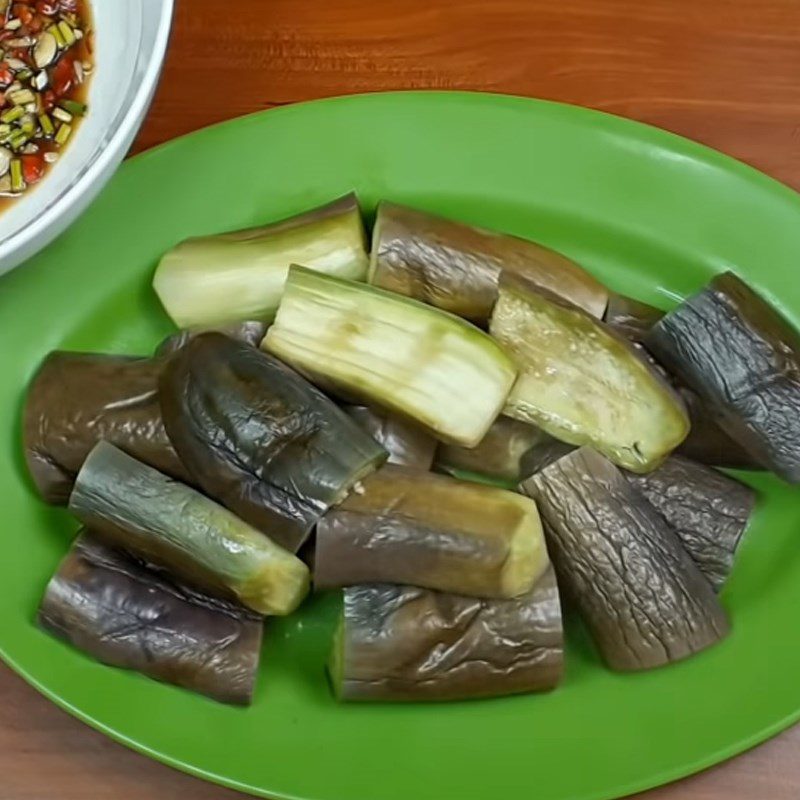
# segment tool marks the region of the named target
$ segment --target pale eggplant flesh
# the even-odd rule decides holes
[[[314,564],[314,584],[317,589],[334,588],[365,583],[411,584],[435,590],[480,597],[510,598],[526,593],[545,570],[549,561],[535,502],[510,491],[388,464],[369,477],[345,500],[318,523]]]
[[[353,485],[387,459],[386,451],[333,402],[292,369],[267,353],[217,333],[206,333],[195,337],[176,353],[162,373],[159,384],[161,406],[167,433],[194,480],[205,492],[287,549],[296,553],[327,509],[344,498]]]
[[[754,490],[744,484],[711,468],[679,456],[671,456],[659,468],[645,475],[625,474],[630,483],[637,488],[658,511],[677,534],[686,549],[715,589],[719,591],[729,576],[733,566],[737,550],[753,513],[756,498]]]
[[[119,549],[106,544],[89,532],[80,534],[48,585],[38,612],[38,622],[44,629],[103,663],[139,672],[153,679],[177,685],[224,703],[246,705],[251,704],[259,663],[263,625],[262,617],[238,604],[215,597],[178,582]]]
[[[545,691],[555,688],[562,678],[564,659],[560,599],[552,567],[548,570],[524,596],[509,600],[491,600],[441,593],[415,587],[384,584],[354,586],[344,590],[344,609],[328,666],[335,695],[343,701],[444,701]]]
[[[368,281],[373,285],[417,299],[485,326],[497,299],[499,275],[504,271],[526,276],[550,291],[569,300],[600,319],[607,304],[607,289],[572,259],[532,241],[472,226],[384,200],[379,204],[375,223]]]
[[[560,586],[568,594],[582,616],[604,660],[613,669],[623,671],[649,669],[680,660],[719,642],[729,632],[729,622],[709,580],[703,575],[663,517],[611,462],[587,447],[568,454],[521,484],[523,491],[538,500]]]
[[[49,354],[40,367],[29,387],[25,405],[23,429],[25,455],[29,472],[39,492],[48,503],[66,504],[76,476],[89,452],[101,439],[110,442],[134,457],[179,480],[188,480],[188,474],[170,442],[163,424],[157,389],[158,376],[163,368],[164,360],[124,356],[56,351]]]
[[[431,470],[438,441],[425,429],[399,415],[377,407],[349,405],[345,407],[346,413],[388,453],[387,463],[410,467],[424,471]]]

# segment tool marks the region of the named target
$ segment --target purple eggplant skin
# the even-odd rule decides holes
[[[178,480],[189,481],[189,476],[171,444],[164,427],[158,398],[157,381],[164,364],[164,360],[112,355],[55,351],[46,357],[30,385],[24,410],[23,443],[28,469],[41,496],[49,503],[66,504],[76,476],[88,454],[102,438],[140,460]]]
[[[291,552],[297,552],[321,516],[344,497],[354,484],[386,460],[387,452],[320,391],[275,357],[218,333],[205,333],[192,339],[170,359],[159,380],[160,401],[167,433],[195,482],[212,497]]]
[[[563,637],[560,601],[553,569],[549,568],[529,593],[511,600],[488,600],[441,593],[415,587],[380,584],[354,586],[344,590],[344,610],[329,666],[331,682],[338,699],[346,701],[448,701],[553,690],[563,676]]]
[[[672,456],[653,472],[643,475],[624,473],[629,482],[641,492],[677,534],[686,549],[716,591],[720,590],[731,572],[736,552],[754,509],[756,496],[751,488],[713,469],[679,456]]]
[[[654,324],[663,317],[665,313],[659,309],[630,297],[610,292],[604,319],[605,323],[625,337],[635,342],[640,342]]]
[[[198,328],[182,329],[163,340],[154,353],[154,357],[165,357],[171,355],[179,350],[200,334],[210,332],[218,332],[233,339],[257,348],[263,339],[268,328],[268,324],[261,321],[242,321],[209,328]]]
[[[757,462],[790,483],[800,483],[800,335],[765,301],[733,273],[728,272],[715,276],[707,287],[681,304],[652,328],[645,341],[646,346],[679,380],[697,393],[731,437],[740,443]]]
[[[417,424],[398,415],[379,408],[357,405],[349,405],[344,407],[345,412],[388,453],[388,463],[415,468],[424,471],[431,470],[437,446],[437,440]]]
[[[587,447],[568,454],[522,484],[523,491],[536,499],[542,514],[560,587],[573,599],[608,667],[621,671],[649,669],[680,660],[719,642],[729,631],[729,621],[713,589],[662,516],[610,461]]]
[[[435,466],[438,471],[457,475],[458,471],[467,471],[500,481],[518,483],[523,476],[522,465],[528,454],[547,443],[555,440],[536,426],[508,417],[500,416],[492,425],[480,443],[474,449],[440,443],[436,453]]]
[[[511,598],[528,592],[550,563],[535,502],[511,491],[388,464],[366,478],[346,500],[326,514],[317,526],[314,580],[316,590],[368,583],[411,584],[440,591],[480,597]]]
[[[137,671],[151,678],[186,688],[224,703],[246,705],[251,704],[259,663],[263,625],[262,617],[237,604],[213,597],[174,581],[164,573],[150,568],[143,562],[104,543],[88,532],[82,532],[48,585],[38,613],[38,622],[42,628],[105,664]]]
[[[688,436],[677,449],[678,453],[703,464],[727,468],[757,470],[763,469],[743,447],[726,432],[696,393],[665,372],[667,377],[683,400],[689,414],[691,426]],[[651,328],[663,318],[666,312],[649,305],[625,296],[611,293],[604,322],[623,336],[640,345],[644,342]],[[664,369],[649,356],[655,368]]]
[[[373,285],[423,301],[485,327],[497,298],[499,274],[503,271],[522,274],[554,293],[567,299],[596,317],[602,317],[607,301],[607,289],[579,265],[561,254],[528,240],[468,225],[394,203],[383,201],[379,204],[373,235],[372,251],[368,281]]]

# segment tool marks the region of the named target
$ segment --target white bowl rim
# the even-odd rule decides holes
[[[142,118],[152,98],[152,91],[157,83],[163,66],[170,35],[175,0],[160,0],[161,11],[157,27],[157,34],[153,45],[152,56],[146,68],[143,78],[122,118],[96,159],[90,162],[64,191],[52,201],[38,217],[3,240],[1,244],[3,253],[22,251],[37,237],[44,236],[55,226],[67,207],[85,192],[85,187],[93,185],[119,157],[117,153],[130,132],[132,121]]]

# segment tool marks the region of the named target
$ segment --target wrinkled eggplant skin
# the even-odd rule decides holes
[[[714,278],[706,288],[686,301],[652,328],[646,339],[646,345],[665,366],[701,397],[708,409],[716,413],[726,432],[746,449],[757,462],[792,484],[800,481],[800,335],[771,307],[734,274],[724,273]]]
[[[23,430],[25,455],[29,471],[38,490],[48,503],[66,504],[76,476],[87,455],[98,441],[105,439],[134,457],[179,480],[188,480],[188,475],[170,442],[163,424],[157,390],[157,381],[164,364],[163,360],[111,355],[55,351],[46,357],[29,387],[24,414]]]
[[[435,592],[415,587],[383,584],[355,586],[344,590],[343,670],[341,684],[335,687],[340,699],[351,701],[446,701],[552,690],[563,676],[563,636],[559,595],[552,567],[548,570],[527,595],[510,600],[487,600]]]
[[[397,415],[378,408],[356,405],[345,406],[346,413],[388,453],[388,463],[415,468],[424,471],[431,470],[438,441],[420,426]]]
[[[678,456],[672,456],[653,472],[645,475],[625,474],[628,481],[644,495],[677,534],[686,549],[715,589],[720,590],[731,572],[736,552],[755,505],[755,494],[751,488],[713,469]]]
[[[546,288],[570,300],[596,317],[602,317],[607,301],[607,290],[579,265],[563,255],[530,241],[471,226],[397,204],[384,201],[379,204],[372,247],[373,253],[369,279],[372,284],[422,301],[463,317],[485,327],[497,297],[499,275],[503,270],[528,275]]]
[[[169,437],[200,488],[291,552],[297,552],[323,513],[334,503],[342,499],[353,484],[387,458],[384,450],[327,397],[274,357],[217,333],[206,333],[196,337],[172,357],[159,382],[161,406]]]
[[[235,340],[254,347],[258,347],[263,339],[268,328],[267,322],[259,321],[244,321],[222,325],[211,328],[183,329],[165,339],[158,347],[154,353],[155,357],[163,357],[171,355],[181,349],[200,334],[210,332],[218,332]]]
[[[543,517],[559,584],[575,603],[605,661],[613,670],[628,671],[652,668],[683,659],[717,642],[729,632],[729,623],[713,589],[660,514],[649,503],[606,458],[587,448],[581,448],[557,461],[522,484],[524,491],[536,499]]]
[[[251,702],[259,661],[263,625],[260,617],[239,605],[208,596],[175,582],[136,559],[103,543],[89,533],[82,533],[49,584],[39,610],[38,621],[43,628],[105,664],[134,670],[157,680],[177,685],[225,703],[247,705]]]
[[[675,377],[668,374],[652,356],[643,351],[655,368],[663,372],[665,378],[673,384],[688,410],[691,426],[688,436],[676,451],[687,457],[706,465],[730,468],[756,470],[763,469],[743,447],[731,438],[714,418],[713,414],[694,391],[676,381]],[[612,294],[609,299],[605,322],[620,334],[641,346],[652,327],[664,317],[665,312],[625,296]]]
[[[665,312],[650,305],[626,296],[610,292],[604,319],[605,323],[615,330],[624,337],[636,342],[640,342],[651,328],[655,324],[663,317]]]
[[[436,470],[453,474],[460,470],[468,471],[501,481],[517,483],[523,475],[522,465],[528,454],[546,442],[554,441],[550,436],[537,427],[509,417],[500,416],[493,424],[481,442],[475,448],[465,448],[454,445],[440,444],[436,453]]]
[[[503,597],[503,572],[513,560],[514,537],[525,518],[524,511],[511,492],[430,473],[422,473],[389,464],[366,478],[359,489],[326,515],[317,525],[314,582],[316,590],[368,583],[413,584],[427,588],[481,597]],[[530,567],[541,572],[546,568],[546,557]],[[531,574],[525,592],[537,575]]]

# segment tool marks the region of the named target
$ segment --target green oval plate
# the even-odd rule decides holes
[[[44,253],[0,281],[2,453],[0,468],[3,522],[0,597],[2,658],[57,704],[119,741],[195,775],[265,796],[319,800],[421,800],[533,797],[543,800],[599,800],[654,786],[718,762],[775,733],[800,717],[800,649],[796,640],[800,601],[800,505],[795,492],[769,477],[752,476],[762,498],[724,599],[735,626],[728,641],[686,662],[646,674],[620,675],[604,670],[578,625],[569,623],[567,680],[552,694],[443,705],[336,705],[322,675],[337,602],[316,598],[289,620],[269,622],[257,694],[250,710],[229,708],[129,673],[101,666],[37,630],[34,615],[40,596],[76,528],[65,512],[38,503],[25,474],[20,451],[19,418],[25,385],[44,353],[56,347],[146,353],[170,328],[148,285],[158,255],[185,236],[248,226],[290,214],[356,189],[368,210],[381,198],[390,198],[537,239],[578,259],[616,289],[664,306],[701,286],[714,272],[732,267],[778,304],[796,325],[800,319],[800,201],[795,193],[729,158],[655,129],[587,110],[511,97],[454,93],[403,93],[342,98],[288,107],[214,127],[128,161],[81,221]]]

